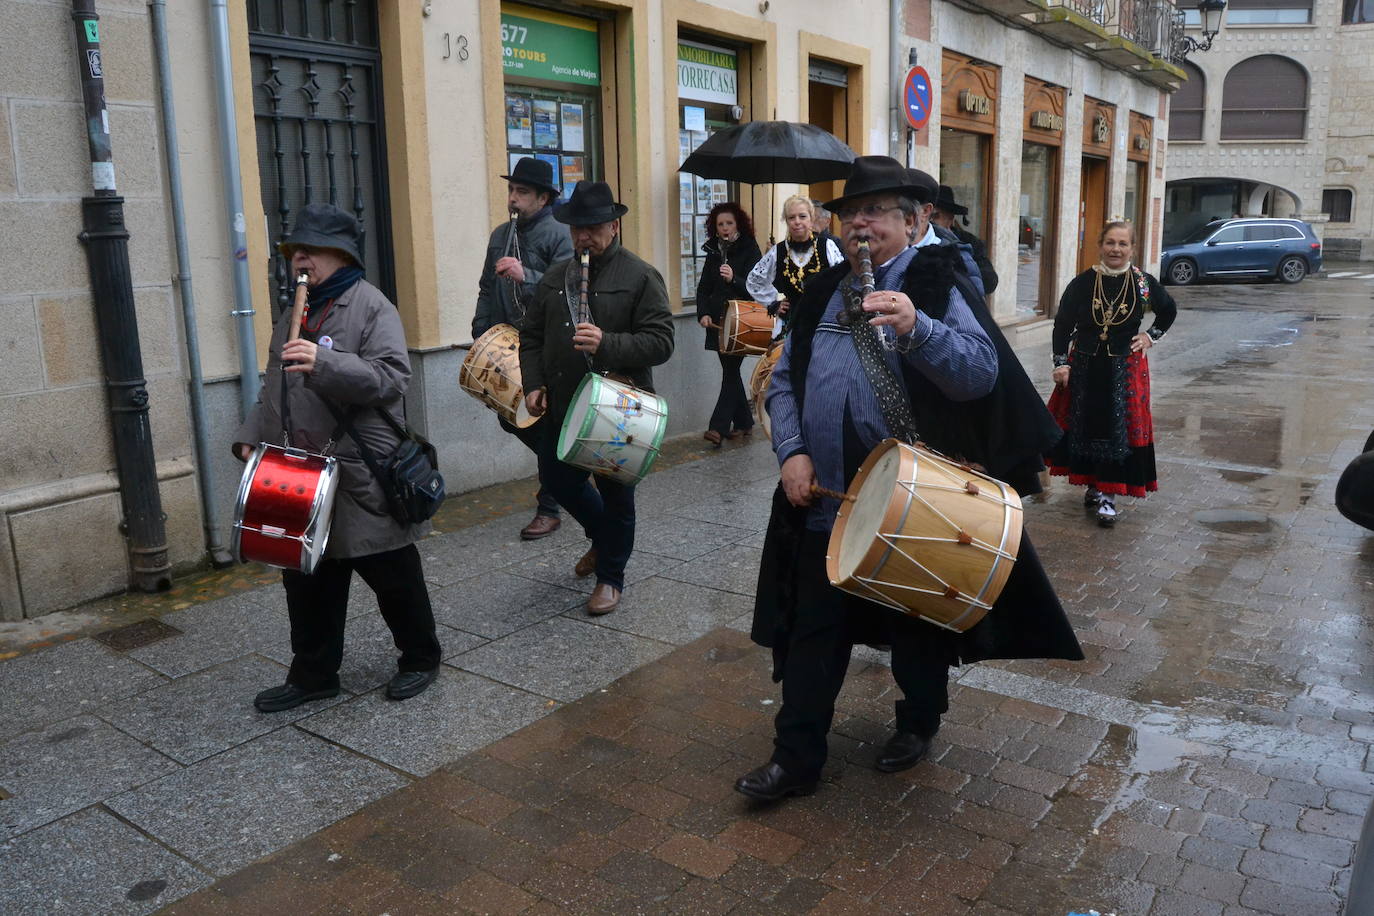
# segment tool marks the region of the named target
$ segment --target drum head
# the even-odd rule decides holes
[[[898,490],[897,481],[903,465],[903,449],[895,444],[872,457],[866,473],[856,479],[849,492],[857,498],[848,508],[843,528],[836,524],[836,534],[840,537],[837,573],[840,580],[852,578],[874,545],[880,532],[893,530],[886,522],[895,492],[906,494],[906,490]]]
[[[302,545],[301,572],[308,575],[313,572],[324,555],[332,525],[333,506],[337,490],[338,480],[337,460],[329,456],[321,473],[311,511],[311,523],[305,534]]]
[[[566,462],[576,447],[579,440],[588,436],[595,421],[595,412],[592,408],[592,404],[599,399],[600,391],[604,381],[601,376],[589,372],[583,379],[576,390],[571,403],[565,415],[557,444],[557,459]]]

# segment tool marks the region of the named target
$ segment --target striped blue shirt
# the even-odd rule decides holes
[[[866,449],[891,436],[846,327],[836,322],[843,305],[843,286],[854,281],[849,276],[830,299],[814,336],[806,383],[804,411],[799,417],[790,374],[791,337],[787,341],[772,376],[766,399],[771,425],[773,446],[780,465],[795,454],[809,454],[820,486],[837,491],[845,490],[843,443],[846,417]],[[951,289],[949,306],[942,321],[935,320],[918,310],[914,330],[897,342],[910,351],[885,350],[885,358],[900,378],[903,361],[928,378],[952,401],[974,400],[991,392],[999,372],[996,350],[956,287]],[[877,289],[899,290],[918,247],[940,242],[930,230],[923,239],[875,271]],[[807,524],[811,530],[827,531],[832,529],[839,502],[826,496],[813,505]],[[892,338],[891,328],[879,327],[880,333]]]

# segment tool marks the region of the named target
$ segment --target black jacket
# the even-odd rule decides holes
[[[931,448],[978,463],[1025,495],[1039,491],[1040,454],[1056,442],[1061,433],[964,271],[957,247],[949,243],[923,248],[909,267],[902,290],[930,317],[940,321],[947,310],[950,290],[958,287],[998,352],[999,376],[992,392],[976,401],[954,403],[914,369],[903,373],[919,431]],[[966,662],[995,658],[1083,658],[1082,650],[1024,529],[1017,561],[1003,591],[984,620],[955,639],[959,659]],[[775,493],[760,565],[752,635],[756,643],[775,649],[775,677],[780,677],[795,600],[796,562],[808,510],[791,506],[779,486]],[[814,334],[830,297],[850,269],[846,263],[823,272],[808,283],[793,325],[789,357],[794,393],[800,407],[805,395],[805,378]],[[854,596],[845,596],[859,608],[872,605]]]
[[[992,295],[999,283],[999,278],[987,254],[985,243],[975,235],[955,226],[951,230],[959,241],[969,245],[972,250],[972,255],[980,273],[983,287],[984,295]]]
[[[761,253],[755,238],[741,236],[727,246],[727,261],[735,273],[733,280],[727,283],[720,275],[721,259],[719,238],[711,238],[701,246],[706,253],[696,291],[696,305],[698,317],[709,316],[717,326],[722,322],[728,299],[750,300],[751,296],[745,285],[749,273],[761,258]],[[718,351],[718,330],[709,327],[706,331],[705,349]]]

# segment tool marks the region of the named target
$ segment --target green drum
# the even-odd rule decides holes
[[[668,411],[666,401],[654,394],[594,373],[588,373],[579,385],[564,419],[557,446],[557,457],[567,463],[627,485],[634,485],[646,476],[658,455],[666,430]]]

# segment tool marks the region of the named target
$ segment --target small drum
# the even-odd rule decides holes
[[[324,552],[329,534],[338,479],[336,458],[260,442],[246,464],[237,495],[231,550],[235,557],[242,562],[254,561],[307,574],[313,573]]]
[[[765,353],[773,339],[774,319],[768,314],[766,306],[748,300],[728,300],[719,335],[719,351],[726,355],[757,355]]]
[[[520,428],[531,426],[539,418],[529,415],[525,404],[519,361],[519,331],[509,324],[496,324],[474,342],[460,369],[459,382],[461,388],[495,412],[508,422]]]
[[[784,342],[778,341],[758,361],[751,376],[750,389],[754,404],[754,411],[765,435],[771,439],[771,426],[766,404],[766,395],[773,371],[782,353]]]
[[[557,458],[565,462],[627,485],[636,484],[646,476],[659,453],[667,423],[667,402],[657,395],[594,373],[585,376],[577,389],[563,422],[557,445]]]
[[[1019,495],[1008,485],[928,450],[888,438],[874,449],[857,473],[840,508],[827,550],[827,573],[831,583],[842,590],[960,633],[980,622],[999,595],[1017,558],[1022,532],[1022,507]]]

